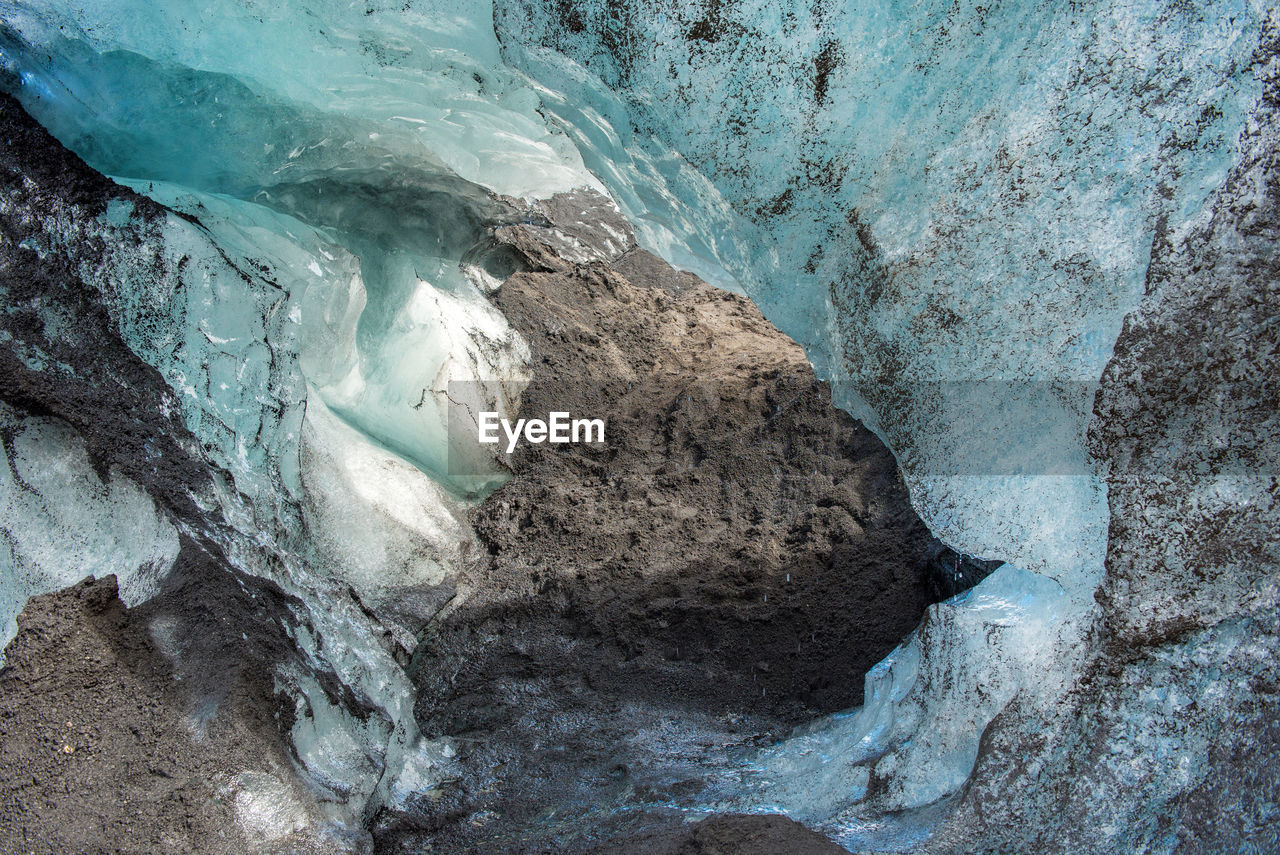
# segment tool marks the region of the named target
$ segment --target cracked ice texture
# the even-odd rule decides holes
[[[10,561],[0,571],[4,607],[16,613],[27,596],[69,584],[86,574],[117,573],[125,600],[134,605],[155,591],[179,550],[179,533],[209,539],[237,568],[271,579],[300,601],[291,618],[306,669],[278,674],[281,689],[299,699],[299,734],[317,719],[333,732],[298,744],[300,761],[315,774],[341,767],[349,773],[333,799],[338,819],[358,817],[369,802],[385,805],[405,797],[398,779],[406,774],[419,784],[433,780],[431,748],[419,738],[406,699],[412,696],[407,680],[345,579],[326,579],[324,560],[298,539],[299,510],[292,497],[301,484],[295,443],[304,385],[297,368],[288,309],[278,281],[266,281],[241,253],[252,247],[260,265],[275,252],[302,251],[263,225],[282,216],[259,208],[264,220],[224,218],[226,202],[204,196],[207,225],[193,222],[96,176],[41,134],[28,133],[3,157],[7,191],[0,209],[8,233],[25,236],[17,246],[6,246],[6,288],[24,299],[12,301],[5,335],[31,374],[43,377],[43,393],[86,422],[102,419],[126,452],[131,479],[116,470],[101,473],[86,451],[83,435],[63,421],[5,417],[11,480],[2,486]],[[307,673],[336,675],[359,701],[356,714],[334,708]],[[112,423],[110,407],[94,405],[108,395],[136,402],[128,424]],[[147,432],[143,443],[136,434],[177,414],[196,437]],[[341,764],[349,755],[326,750],[340,736],[334,726],[358,745],[363,765]],[[132,343],[141,371],[124,371],[117,334]],[[63,292],[94,300],[88,312]],[[25,311],[40,323],[11,323]],[[10,129],[30,120],[6,114]],[[291,221],[298,235],[308,235],[305,225]]]
[[[361,703],[356,711],[334,707],[304,672],[277,675],[299,705],[295,741],[302,762],[351,820],[374,806],[400,807],[438,782],[450,752],[418,737],[407,678],[393,655],[454,591],[447,582],[470,538],[459,496],[474,486],[444,481],[447,451],[443,398],[448,381],[510,376],[522,358],[521,344],[458,266],[486,228],[513,210],[490,194],[537,195],[595,183],[536,112],[536,96],[497,62],[491,22],[418,11],[369,17],[342,4],[293,4],[257,10],[240,4],[111,4],[3,3],[0,50],[6,85],[46,126],[93,165],[168,206],[141,216],[122,189],[96,218],[48,188],[28,251],[64,257],[98,292],[126,344],[165,379],[216,478],[214,494],[196,497],[211,520],[223,516],[235,531],[218,534],[232,564],[275,581],[303,602],[297,645],[317,673],[335,673]],[[391,559],[371,575],[369,561],[351,561],[356,544],[375,546]],[[359,537],[343,538],[342,526],[357,528]]]
[[[584,167],[572,144],[540,116],[538,95],[525,79],[502,66],[487,4],[438,9],[428,4],[356,7],[322,0],[261,7],[236,3],[117,4],[1,3],[0,56],[17,98],[56,136],[95,167],[219,230],[216,239],[233,259],[245,259],[248,276],[276,291],[252,312],[219,312],[207,322],[231,330],[188,330],[232,351],[293,323],[301,323],[305,374],[330,409],[362,432],[437,477],[447,474],[442,396],[447,381],[510,376],[519,360],[519,347],[467,277],[486,279],[486,271],[459,265],[487,229],[517,214],[493,194],[530,198],[600,184]],[[192,391],[219,399],[235,388],[259,389],[268,384],[265,349],[237,363],[215,365],[211,385]],[[323,355],[306,345],[336,330],[321,315],[353,288],[361,300],[344,351]],[[273,444],[275,430],[224,420],[242,443],[230,456],[249,456]],[[298,412],[286,412],[290,444],[296,444]],[[249,400],[245,420],[263,405]],[[466,493],[484,484],[454,484]],[[196,434],[223,433],[218,424]],[[296,472],[286,482],[297,492]]]

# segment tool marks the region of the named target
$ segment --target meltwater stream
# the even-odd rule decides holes
[[[354,718],[301,670],[277,678],[299,701],[291,736],[302,766],[325,789],[328,820],[355,826],[449,781],[457,745],[419,735],[405,664],[477,546],[466,509],[507,477],[499,467],[449,471],[447,409],[451,381],[504,413],[531,376],[528,345],[485,296],[512,271],[486,247],[495,227],[542,221],[537,201],[576,190],[607,193],[633,226],[640,245],[726,289],[744,290],[832,382],[836,402],[876,431],[897,455],[920,517],[952,546],[1005,564],[971,592],[931,608],[924,625],[868,675],[864,707],[815,723],[721,776],[705,811],[784,812],[851,843],[915,844],[938,815],[886,825],[884,815],[948,804],[974,770],[984,729],[1012,703],[1049,710],[1067,694],[1091,649],[1108,547],[1108,459],[1088,437],[1097,392],[1125,319],[1148,294],[1151,257],[1206,226],[1218,191],[1236,171],[1265,86],[1272,12],[1259,3],[1085,2],[1046,12],[1040,4],[859,3],[531,2],[88,2],[0,2],[0,82],[44,127],[91,166],[175,212],[153,220],[120,203],[103,212],[94,236],[114,248],[84,261],[127,345],[165,378],[207,460],[231,475],[216,500],[230,527],[218,536],[237,567],[271,579],[306,605],[311,627],[296,643],[378,714]],[[3,590],[7,640],[26,597],[75,580],[37,571],[44,561],[102,573],[86,556],[120,519],[142,531],[127,562],[149,568],[123,590],[136,601],[173,558],[175,537],[146,501],[113,482],[83,540],[56,557],[35,555]],[[32,423],[13,453],[76,459],[76,443]],[[49,248],[86,239],[56,216],[44,224]]]

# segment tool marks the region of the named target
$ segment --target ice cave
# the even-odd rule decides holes
[[[1280,9],[1252,0],[1074,0],[1070,3],[856,0],[0,0],[0,542],[0,853],[817,855],[853,853],[1280,853]],[[586,441],[553,432],[569,415],[602,427]],[[491,444],[480,425],[528,425]]]

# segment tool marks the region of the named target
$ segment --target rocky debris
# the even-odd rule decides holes
[[[579,265],[592,262],[613,263],[638,248],[632,227],[612,200],[593,190],[579,189],[530,204],[510,199],[513,206],[525,209],[525,216],[521,222],[500,226],[495,229],[496,245],[510,247],[520,257],[526,270],[568,271]]]
[[[245,716],[244,694],[261,694],[263,673],[246,673],[248,643],[233,646],[215,621],[192,622],[172,615],[173,600],[127,611],[119,601],[113,576],[31,599],[19,620],[20,632],[7,649],[7,665],[0,673],[0,853],[7,855],[82,853],[202,853],[236,855],[249,851],[285,851],[244,839],[237,821],[238,770],[255,769],[279,779],[293,779],[291,761],[272,720],[273,710],[259,706],[255,716]],[[203,674],[175,668],[167,644],[211,645],[215,639],[225,645]],[[243,593],[225,591],[207,603],[209,609],[249,605]],[[214,668],[229,663],[244,679],[227,679]],[[190,581],[207,593],[218,584],[216,577]],[[220,683],[225,694],[208,694],[209,682]]]
[[[840,855],[846,851],[821,835],[788,818],[777,816],[724,815],[713,817],[678,830],[648,834],[627,840],[615,841],[593,850],[592,855]]]
[[[460,598],[426,635],[413,662],[423,731],[458,736],[465,775],[422,821],[439,849],[462,852],[579,851],[593,839],[581,827],[618,828],[611,807],[679,803],[705,790],[737,749],[770,738],[813,716],[860,704],[863,674],[917,625],[925,608],[967,562],[937,542],[912,511],[893,457],[869,430],[835,408],[797,345],[770,325],[750,302],[678,271],[637,248],[610,264],[543,264],[544,246],[524,258],[526,268],[506,281],[493,299],[530,344],[534,380],[523,394],[519,416],[545,418],[551,410],[607,420],[606,442],[600,445],[522,445],[508,461],[514,476],[475,511],[472,522],[489,558],[459,580]],[[384,829],[381,845],[410,847],[422,830]],[[499,231],[498,238],[520,250],[539,233]],[[729,822],[712,836],[727,841],[737,826]],[[991,568],[974,564],[975,581]]]

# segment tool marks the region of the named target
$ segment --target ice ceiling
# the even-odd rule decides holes
[[[966,598],[937,607],[934,621],[869,676],[868,704],[758,758],[724,793],[733,808],[779,807],[817,823],[837,818],[866,792],[868,773],[857,758],[890,754],[896,807],[921,807],[958,788],[972,768],[982,728],[1017,691],[1051,691],[1066,675],[1101,572],[1107,534],[1107,494],[1085,442],[1096,387],[1125,317],[1140,301],[1153,244],[1186,234],[1233,163],[1236,141],[1260,89],[1252,62],[1267,8],[1259,3],[925,3],[476,2],[168,1],[0,2],[0,56],[6,85],[44,126],[91,165],[201,223],[172,218],[160,233],[187,285],[182,295],[152,293],[121,257],[113,307],[127,342],[179,392],[184,419],[247,499],[237,524],[248,540],[289,543],[297,511],[313,551],[290,587],[319,610],[324,596],[306,574],[338,574],[375,601],[413,580],[444,578],[465,532],[459,509],[488,481],[460,483],[446,473],[443,408],[420,405],[452,379],[517,380],[523,373],[523,345],[481,293],[496,277],[468,255],[485,228],[519,215],[521,202],[584,186],[608,191],[652,250],[724,287],[742,287],[834,383],[839,403],[878,431],[900,459],[919,513],[941,538],[969,553],[1010,562]],[[350,739],[394,740],[421,754],[395,782],[353,787],[352,802],[422,785],[448,756],[448,745],[416,746],[382,661],[344,670],[382,700],[395,735],[358,733]],[[349,725],[314,714],[294,737],[314,774],[338,782],[365,774],[335,736]],[[153,573],[174,540],[141,499],[116,486],[107,500],[158,531],[137,550]],[[55,584],[31,569],[47,559],[24,553],[27,583],[4,598],[8,620],[28,594]],[[74,444],[35,424],[22,435],[51,455],[75,456]],[[352,630],[343,642],[358,660],[372,644]],[[60,584],[97,569],[76,555]],[[113,212],[104,229],[127,223],[130,211]],[[983,634],[993,622],[1014,632]]]

